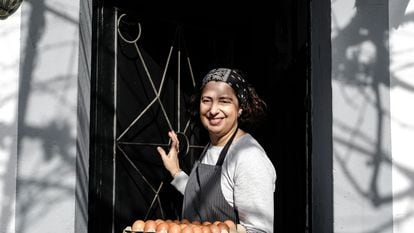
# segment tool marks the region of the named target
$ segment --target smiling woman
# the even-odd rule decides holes
[[[203,79],[200,88],[193,98],[199,106],[199,116],[202,124],[208,131],[210,141],[201,156],[195,163],[189,176],[179,167],[177,146],[179,142],[175,132],[170,131],[169,135],[172,141],[168,155],[162,148],[158,146],[158,151],[166,168],[173,177],[172,184],[184,195],[182,217],[194,221],[223,221],[229,219],[244,226],[248,232],[273,232],[274,216],[274,196],[276,177],[275,169],[261,145],[248,133],[239,127],[239,120],[245,111],[251,115],[244,120],[253,123],[258,119],[251,116],[263,114],[265,104],[257,95],[253,87],[249,85],[240,71],[226,68],[218,68],[210,71]]]

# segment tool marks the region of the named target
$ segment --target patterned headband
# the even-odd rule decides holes
[[[203,88],[208,82],[213,81],[221,81],[226,83],[231,86],[234,90],[242,108],[245,107],[248,101],[248,84],[246,80],[242,77],[242,75],[235,70],[226,68],[216,68],[218,69],[213,69],[208,72],[203,78],[201,88]]]

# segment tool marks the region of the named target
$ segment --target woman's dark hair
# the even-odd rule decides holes
[[[239,127],[248,130],[253,126],[259,123],[263,120],[266,115],[267,107],[266,103],[259,97],[254,87],[248,83],[246,79],[247,75],[241,71],[233,69],[233,71],[240,75],[246,82],[245,90],[246,88],[246,96],[243,102],[239,99],[240,108],[242,109],[242,112],[238,119]],[[201,94],[204,87],[200,83],[194,90],[193,94],[191,95],[188,112],[192,121],[196,123],[200,123],[199,114],[199,109]]]

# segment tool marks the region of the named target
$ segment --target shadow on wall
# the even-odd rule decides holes
[[[73,38],[63,38],[57,43],[42,40],[46,33],[46,17],[53,17],[62,25],[67,25],[68,28],[78,28],[78,20],[68,15],[64,3],[52,6],[45,0],[28,0],[23,3],[22,24],[22,32],[20,71],[18,109],[18,115],[10,125],[0,124],[0,131],[11,132],[0,139],[0,149],[10,151],[14,150],[5,141],[12,137],[13,125],[18,125],[18,134],[17,151],[19,158],[17,162],[17,189],[16,193],[9,191],[7,183],[1,191],[5,200],[14,200],[16,194],[16,203],[11,201],[3,203],[0,214],[0,225],[5,229],[13,229],[13,208],[16,208],[16,232],[23,232],[31,226],[36,226],[50,219],[50,215],[56,212],[56,206],[63,203],[67,204],[67,200],[73,198],[74,192],[74,169],[76,158],[76,129],[73,128],[75,120],[69,116],[77,116],[76,95],[73,101],[73,82],[76,70],[71,69],[78,63],[77,51],[79,46],[74,46]],[[52,67],[62,67],[62,61],[58,59],[50,61],[50,53],[59,53],[63,51],[70,54],[72,63],[67,64],[63,63],[67,70],[59,71],[59,76],[52,72],[58,69]],[[15,172],[16,160],[9,158],[5,163],[6,175],[0,178],[6,181],[8,176]],[[0,105],[7,105],[9,101],[16,98],[11,96],[3,96],[0,100]],[[51,62],[49,69],[44,70],[45,62]],[[39,71],[41,65],[43,70]]]
[[[414,189],[414,171],[405,166],[392,161],[391,156],[391,150],[390,121],[399,121],[390,117],[390,100],[386,90],[398,87],[410,92],[414,92],[414,86],[402,80],[396,74],[397,69],[390,71],[390,57],[396,56],[389,51],[389,28],[402,26],[414,21],[413,14],[405,14],[409,0],[400,1],[397,7],[389,10],[387,0],[373,1],[356,0],[354,6],[355,14],[344,27],[338,21],[343,19],[343,9],[336,12],[332,7],[332,66],[333,90],[337,86],[337,94],[333,96],[335,103],[339,105],[334,108],[333,132],[334,146],[335,173],[344,178],[353,190],[338,194],[344,197],[353,191],[363,201],[378,211],[385,206],[390,210],[390,217],[383,218],[391,221],[377,221],[369,226],[369,230],[363,232],[385,232],[392,231],[393,224],[392,217],[392,202],[412,197]],[[391,186],[391,166],[404,176],[409,182],[408,188],[393,196]],[[410,211],[406,216],[401,216],[396,220],[400,223],[413,216],[414,212]],[[389,14],[400,20],[389,26]],[[400,67],[400,69],[413,68],[413,63]],[[332,1],[333,6],[337,4],[343,4],[345,0]],[[414,131],[414,125],[406,125],[407,129]],[[334,192],[340,192],[345,187],[341,187]]]

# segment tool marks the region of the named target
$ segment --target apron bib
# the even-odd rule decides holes
[[[229,204],[222,193],[221,184],[221,168],[226,155],[231,144],[238,130],[237,128],[236,131],[225,145],[220,153],[219,159],[215,165],[202,164],[201,162],[206,153],[207,146],[200,157],[200,159],[196,161],[190,174],[185,190],[183,204],[183,210],[182,215],[183,219],[187,219],[193,221],[198,221],[202,222],[207,221],[212,222],[217,221],[224,221],[229,219],[239,224],[237,211]]]

